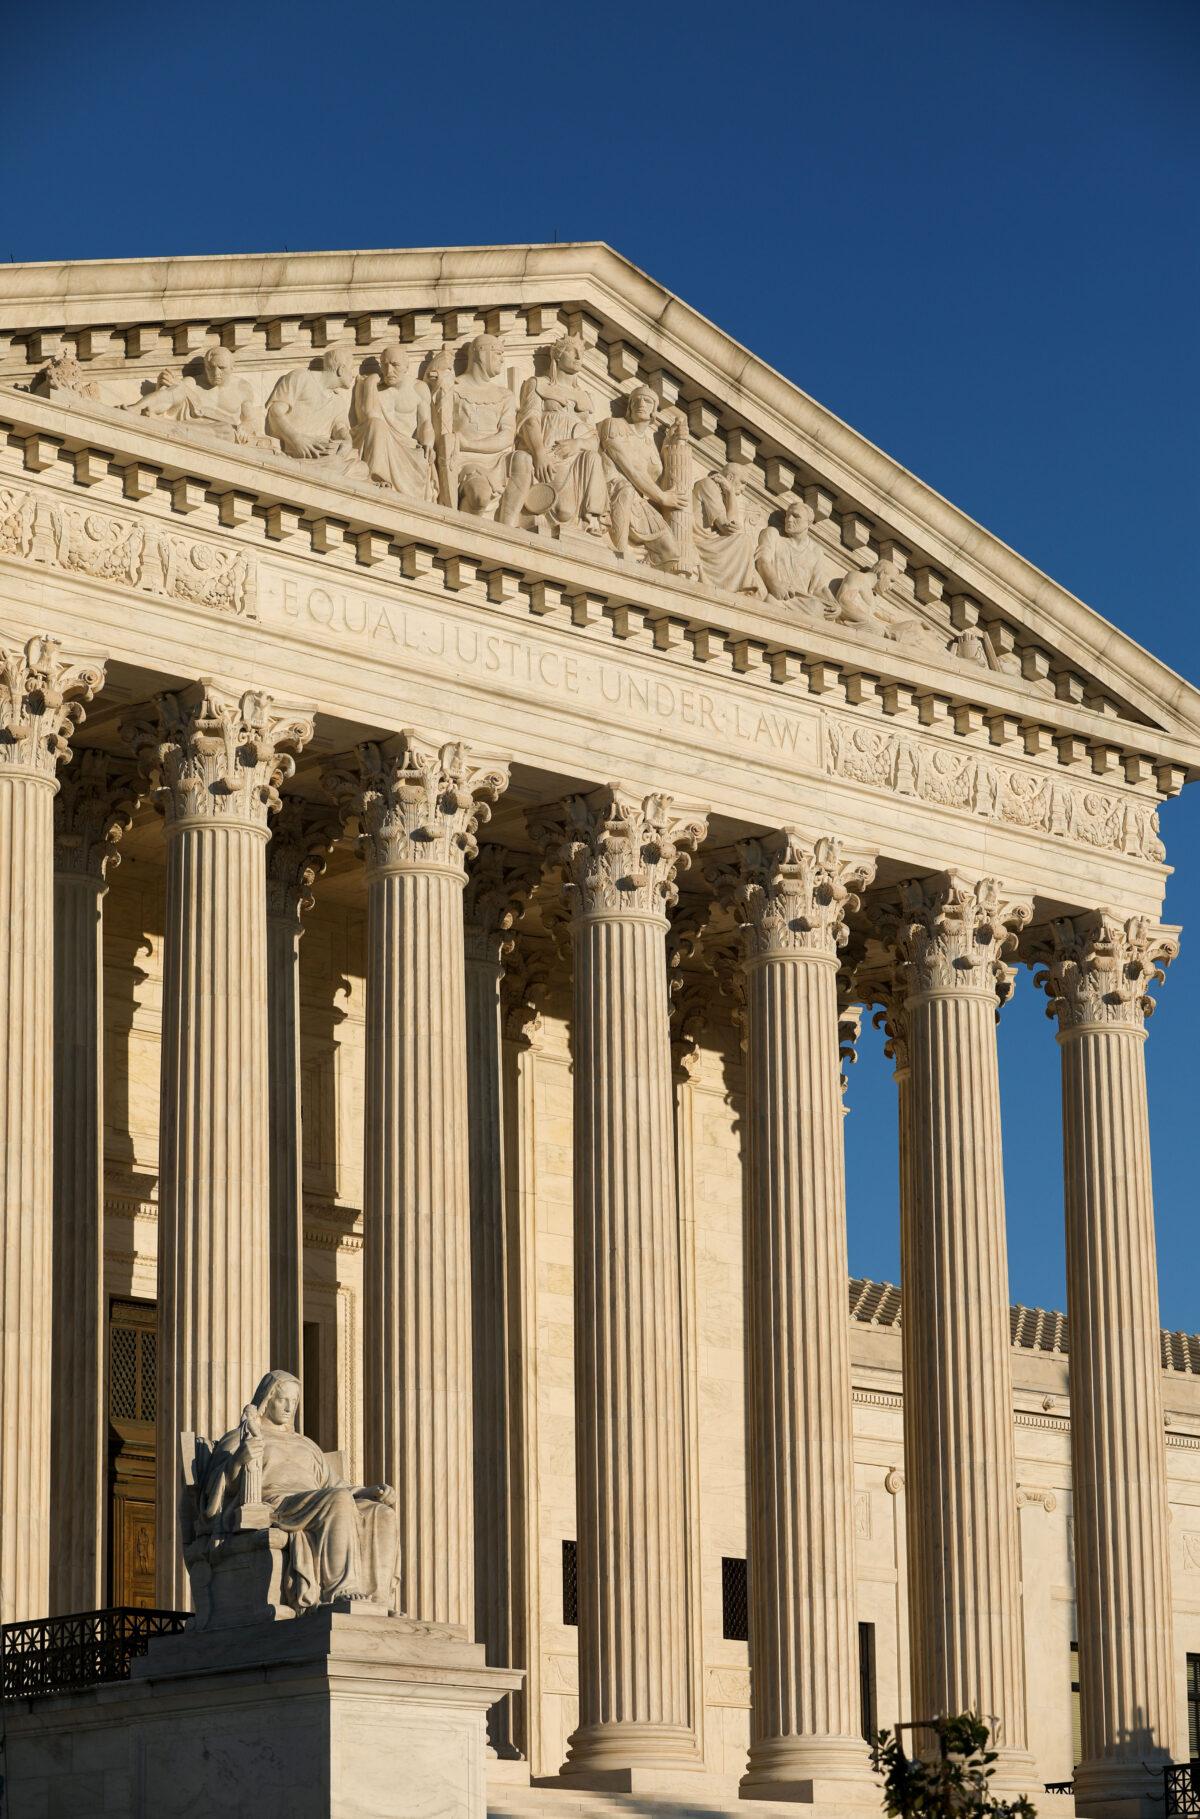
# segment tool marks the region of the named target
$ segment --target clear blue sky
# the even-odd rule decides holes
[[[843,4],[531,7],[476,4],[387,8],[269,1],[192,13],[186,31],[170,8],[129,0],[117,11],[64,0],[43,43],[19,43],[12,0],[0,82],[0,260],[604,238],[1185,674],[1200,681],[1196,544],[1200,10],[1192,0],[843,0]],[[1200,784],[1163,816],[1173,878],[1165,911],[1186,933],[1148,1042],[1164,1323],[1198,1331],[1196,1034],[1200,1029]],[[1058,1055],[1026,974],[1000,1025],[1013,1297],[1063,1307]],[[848,1127],[851,1261],[857,1272],[897,1277],[893,1090],[873,1034],[853,1079]]]

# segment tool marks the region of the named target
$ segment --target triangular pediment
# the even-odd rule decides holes
[[[175,259],[8,266],[0,283],[0,415],[47,407],[46,423],[90,425],[108,449],[133,435],[186,449],[190,466],[233,456],[260,469],[267,492],[282,499],[291,485],[440,511],[562,543],[564,553],[649,580],[668,575],[701,604],[726,601],[784,625],[859,641],[878,666],[879,649],[929,665],[947,694],[998,690],[1011,717],[1071,714],[1079,726],[1109,728],[1114,751],[1150,730],[1173,742],[1182,773],[1200,761],[1200,692],[661,286],[602,244]],[[380,353],[401,346],[403,376],[391,388],[380,381]],[[631,423],[631,394],[645,386],[654,394],[651,418]],[[554,349],[566,337],[578,338],[579,370],[565,373]],[[470,346],[483,333],[500,342],[486,374]],[[347,355],[326,399],[321,371],[338,348]],[[205,351],[220,349],[218,384],[204,370]]]

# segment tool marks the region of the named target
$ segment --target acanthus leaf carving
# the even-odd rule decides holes
[[[874,860],[845,857],[840,841],[825,836],[811,842],[791,827],[774,834],[740,843],[736,861],[714,864],[708,868],[718,900],[731,912],[744,934],[746,958],[811,954],[833,961],[848,938],[847,918],[860,907],[860,893],[874,876]]]
[[[119,863],[118,842],[132,824],[140,790],[134,765],[96,749],[83,749],[61,776],[55,802],[55,870],[103,882],[109,868]]]
[[[266,863],[267,914],[293,920],[298,925],[313,903],[312,888],[325,871],[329,853],[341,833],[336,816],[329,807],[294,796],[284,797],[271,821]]]
[[[478,852],[477,829],[490,818],[491,805],[508,785],[508,769],[503,764],[475,761],[461,742],[448,742],[434,748],[409,729],[383,742],[359,745],[351,764],[331,766],[324,774],[324,785],[340,808],[343,824],[357,819],[359,849],[371,868],[381,870],[440,867],[465,877],[465,862]]]
[[[540,1033],[545,1005],[554,977],[552,945],[522,936],[513,946],[507,957],[501,981],[501,1007],[503,1035],[506,1039],[524,1047],[530,1046]]]
[[[1141,1030],[1156,1006],[1148,988],[1165,980],[1165,969],[1179,953],[1178,931],[1138,917],[1123,920],[1099,911],[1053,923],[1047,936],[1033,945],[1034,981],[1048,996],[1047,1016],[1058,1021],[1061,1032],[1088,1026]]]
[[[993,997],[999,1006],[1011,995],[1015,970],[1004,957],[1015,948],[1019,933],[1032,914],[1031,903],[1006,897],[996,878],[968,880],[951,873],[942,873],[901,885],[898,905],[886,906],[880,915],[880,933],[896,953],[902,985],[908,998],[928,993],[970,992]]]
[[[145,777],[152,785],[169,827],[190,821],[248,822],[266,831],[268,810],[279,808],[279,786],[295,771],[295,753],[313,736],[313,716],[292,710],[277,711],[270,695],[251,689],[234,696],[209,679],[178,692],[158,696],[155,716],[133,716],[122,729]]]
[[[480,844],[468,873],[464,899],[464,920],[469,957],[477,949],[478,957],[496,961],[507,958],[513,948],[513,930],[524,915],[530,898],[541,877],[540,856],[502,847],[493,841]]]
[[[62,657],[60,643],[46,634],[29,638],[19,650],[0,647],[0,770],[32,771],[52,781],[59,765],[70,756],[70,737],[84,718],[86,704],[104,682],[104,665],[93,662],[72,663]]]
[[[548,861],[563,870],[565,891],[573,910],[585,916],[635,914],[665,916],[678,897],[677,874],[690,866],[692,852],[706,834],[707,817],[690,810],[676,810],[671,797],[657,792],[640,797],[620,788],[606,787],[530,813],[527,821],[532,839],[546,848]]]

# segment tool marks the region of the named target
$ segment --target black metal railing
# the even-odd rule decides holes
[[[152,1637],[182,1632],[189,1620],[189,1613],[121,1607],[113,1609],[0,1625],[0,1700],[9,1701],[78,1689],[129,1678],[131,1661],[145,1652]]]
[[[1165,1816],[1170,1819],[1174,1816],[1200,1816],[1200,1758],[1181,1764],[1168,1764],[1164,1769]]]
[[[1052,1795],[1074,1795],[1074,1783],[1072,1779],[1063,1781],[1044,1784],[1044,1793]]]

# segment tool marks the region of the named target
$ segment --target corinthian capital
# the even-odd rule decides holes
[[[874,860],[846,858],[838,841],[826,837],[809,843],[795,829],[788,829],[739,844],[737,862],[720,864],[710,868],[716,897],[728,908],[743,931],[745,957],[815,955],[833,961],[848,938],[846,918],[859,907],[859,893],[874,876]]]
[[[118,841],[131,824],[139,793],[134,765],[97,750],[80,750],[74,763],[63,774],[55,801],[55,862],[58,873],[85,876],[101,883],[110,865],[119,864]]]
[[[293,710],[277,710],[271,696],[253,689],[234,696],[207,679],[178,692],[157,697],[155,717],[134,717],[122,729],[170,827],[192,822],[224,823],[249,822],[266,831],[268,811],[279,807],[279,787],[295,770],[294,754],[312,737],[313,717]]]
[[[635,914],[663,916],[678,896],[676,876],[691,863],[691,853],[706,833],[706,817],[690,811],[676,810],[671,797],[657,793],[639,797],[619,789],[606,787],[536,811],[527,819],[532,839],[545,846],[549,863],[561,867],[573,909],[585,916]]]
[[[462,743],[447,743],[437,748],[423,743],[409,730],[383,742],[360,745],[351,762],[325,772],[324,785],[339,806],[344,823],[352,817],[358,820],[360,851],[373,870],[447,869],[463,876],[465,860],[477,853],[477,829],[490,818],[491,806],[508,784],[508,769],[503,765],[475,763]]]
[[[899,907],[881,916],[881,932],[895,949],[903,987],[908,998],[926,993],[970,992],[994,995],[1000,1004],[1010,996],[1015,969],[1003,959],[1015,946],[1021,929],[1030,920],[1031,904],[1005,897],[997,879],[969,881],[947,872],[901,886]]]
[[[490,842],[481,845],[469,870],[464,899],[464,918],[469,955],[476,949],[478,957],[498,961],[510,952],[513,944],[512,931],[523,915],[541,874],[540,858],[536,854],[514,851]]]
[[[0,648],[0,776],[6,771],[29,771],[53,781],[58,765],[68,756],[70,736],[84,717],[84,703],[91,700],[104,681],[104,665],[97,663],[71,663],[62,658],[60,644],[46,635],[31,638],[19,649]]]
[[[1141,1030],[1156,1006],[1147,988],[1163,982],[1166,968],[1179,952],[1178,931],[1139,917],[1123,921],[1100,911],[1054,922],[1046,939],[1036,943],[1031,956],[1037,968],[1034,982],[1046,991],[1049,1001],[1046,1015],[1057,1019],[1062,1032],[1089,1026]]]
[[[272,818],[266,864],[267,877],[266,884],[268,914],[293,920],[298,924],[313,902],[312,889],[325,870],[329,852],[338,837],[339,828],[335,813],[325,806],[290,796],[282,799],[277,814]]]

